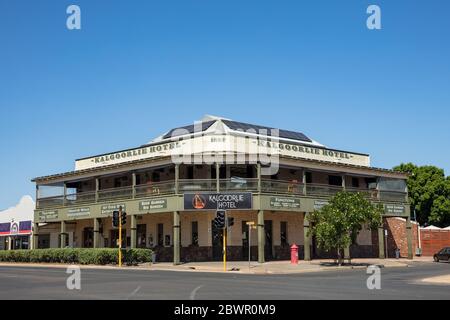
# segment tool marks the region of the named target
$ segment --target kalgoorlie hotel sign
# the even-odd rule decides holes
[[[273,138],[267,140],[263,139],[243,137],[230,135],[206,135],[203,136],[146,146],[128,150],[76,160],[75,170],[82,170],[134,161],[168,156],[172,157],[174,163],[193,163],[189,160],[192,155],[211,154],[211,155],[224,154],[243,154],[252,155],[269,158],[283,156],[355,165],[362,166],[370,166],[370,156],[363,154],[341,151],[313,146],[280,142]]]

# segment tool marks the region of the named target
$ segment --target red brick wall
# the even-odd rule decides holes
[[[422,256],[432,256],[444,247],[450,247],[450,230],[421,230],[421,236]]]
[[[385,218],[384,221],[384,227],[388,232],[387,242],[388,252],[388,258],[395,258],[395,252],[396,248],[400,248],[400,257],[404,258],[408,257],[407,235],[406,230],[406,220],[402,218]],[[418,246],[418,225],[412,222],[413,240],[413,255],[415,255],[416,249]]]

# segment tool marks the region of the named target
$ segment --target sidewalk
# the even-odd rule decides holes
[[[323,259],[319,260],[314,260],[309,262],[305,261],[301,261],[296,265],[291,264],[290,261],[274,261],[261,264],[252,261],[249,268],[248,262],[243,261],[233,262],[227,262],[227,272],[249,274],[288,274],[314,272],[319,272],[337,270],[364,269],[371,265],[376,265],[384,268],[401,267],[406,267],[417,262],[429,262],[425,259],[415,260],[412,261],[404,259],[352,259],[351,264],[346,263],[342,266],[338,266],[334,264],[334,260],[328,260]],[[151,270],[160,270],[202,272],[224,272],[223,267],[223,262],[193,262],[175,266],[171,263],[157,263],[147,266]]]
[[[419,263],[434,263],[431,257],[415,257],[415,260],[399,259],[352,259],[350,264],[346,263],[342,266],[337,266],[332,259],[321,259],[310,261],[299,261],[297,265],[290,264],[290,261],[273,261],[260,264],[256,262],[252,261],[249,268],[249,261],[227,262],[227,273],[250,274],[297,274],[315,272],[321,272],[341,270],[364,269],[371,265],[376,265],[383,268],[406,267]],[[167,271],[192,272],[208,272],[223,273],[223,262],[192,262],[175,266],[171,263],[164,263],[144,264],[132,267],[124,266],[120,269],[127,270],[146,270],[150,271],[154,270]],[[0,266],[29,267],[56,268],[66,268],[70,265],[65,264],[27,263],[10,263],[0,262]],[[116,266],[84,265],[79,265],[83,269],[103,269],[116,270],[120,268]]]

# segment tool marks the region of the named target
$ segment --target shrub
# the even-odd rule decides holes
[[[79,248],[66,248],[62,249],[47,249],[25,250],[0,251],[0,262],[42,263],[76,263],[85,265],[90,264],[102,265],[113,264],[118,264],[118,249],[101,248],[97,249]],[[135,265],[142,263],[151,262],[152,251],[148,249],[130,249],[128,250],[123,250],[123,263],[127,265]]]

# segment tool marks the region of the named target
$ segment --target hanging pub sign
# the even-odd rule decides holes
[[[252,193],[243,193],[226,192],[222,193],[188,193],[184,194],[184,210],[247,210],[252,209]]]

